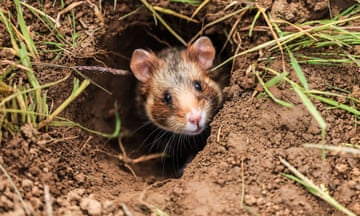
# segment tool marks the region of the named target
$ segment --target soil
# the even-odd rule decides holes
[[[249,66],[256,62],[280,71],[282,66],[279,55],[265,51],[242,56],[220,71],[218,78],[224,86],[225,103],[213,119],[205,146],[183,170],[173,173],[167,170],[162,160],[152,160],[135,163],[133,159],[144,156],[137,151],[142,142],[127,139],[137,126],[134,111],[134,92],[136,81],[132,76],[122,76],[92,71],[82,72],[95,83],[60,115],[87,127],[106,133],[112,133],[115,125],[114,113],[119,112],[122,125],[121,131],[122,139],[110,139],[73,127],[50,127],[39,131],[29,124],[22,125],[20,132],[13,134],[3,132],[0,155],[0,163],[10,176],[14,184],[4,175],[0,175],[0,215],[7,215],[142,215],[154,215],[158,209],[173,215],[341,215],[339,211],[310,193],[303,187],[282,175],[291,172],[280,162],[280,158],[285,159],[316,184],[324,186],[335,199],[356,214],[360,215],[360,155],[332,151],[326,152],[326,159],[322,159],[322,150],[303,146],[307,143],[321,143],[321,131],[317,123],[301,102],[297,95],[285,84],[269,89],[276,97],[295,104],[293,108],[287,108],[279,105],[264,95],[253,74],[248,73]],[[103,1],[99,10],[99,1],[85,1],[73,9],[79,35],[78,41],[59,57],[49,53],[41,53],[39,61],[63,65],[103,66],[128,70],[129,59],[133,50],[137,48],[145,48],[157,51],[167,46],[182,45],[159,23],[155,25],[153,15],[138,1],[118,1],[115,9],[113,1]],[[219,61],[233,55],[237,51],[242,51],[271,39],[270,32],[257,32],[251,37],[243,29],[251,24],[253,13],[235,16],[202,32],[213,40],[219,54]],[[325,66],[301,64],[312,89],[336,92],[341,88],[359,99],[360,69],[355,65]],[[313,101],[327,123],[326,144],[338,146],[345,143],[360,144],[360,135],[356,117],[343,110],[331,108],[317,101]],[[256,2],[271,12],[274,17],[284,18],[292,22],[311,20],[329,17],[328,0],[308,1],[263,0]],[[163,15],[172,27],[188,42],[200,30],[202,25],[213,21],[242,6],[242,1],[225,10],[226,1],[211,1],[195,18],[202,23],[196,24],[169,16]],[[46,90],[52,110],[57,107],[72,93],[73,81],[70,79]],[[53,35],[26,8],[24,15],[38,45],[43,41],[55,40]],[[72,70],[63,68],[35,65],[36,76],[42,84],[60,79]],[[184,4],[165,1],[150,1],[154,5],[169,8],[190,16],[196,7]],[[61,25],[59,29],[67,41],[72,41],[71,19],[66,19],[66,12],[60,16]],[[60,1],[44,3],[43,11],[55,18],[61,10]],[[227,43],[224,50],[220,52],[226,40],[224,29],[230,31],[239,18],[237,35],[233,37],[237,44]],[[348,1],[331,1],[335,15],[354,2]],[[11,46],[5,28],[0,28],[0,47]],[[3,50],[0,54],[2,58],[14,58]],[[270,54],[274,55],[272,61],[262,62],[258,59],[266,59]],[[39,1],[29,1],[35,8],[40,8]],[[118,143],[124,144],[126,153],[121,151]],[[24,204],[20,199],[15,188],[22,194]],[[290,71],[290,77],[296,80],[295,72]],[[14,6],[10,2],[7,6],[11,11]],[[72,78],[81,76],[74,72]],[[351,52],[359,52],[356,46]],[[119,108],[113,107],[116,100]],[[65,1],[67,7],[72,1]]]

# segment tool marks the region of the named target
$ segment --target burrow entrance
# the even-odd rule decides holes
[[[144,123],[136,111],[135,98],[136,80],[132,75],[128,76],[120,76],[104,73],[100,74],[90,72],[85,74],[90,77],[93,81],[102,87],[91,86],[87,91],[86,99],[81,105],[81,113],[84,125],[95,130],[111,133],[114,128],[114,112],[118,111],[121,119],[121,131],[124,135],[122,139],[122,143],[125,147],[128,155],[133,158],[144,155],[162,152],[165,144],[171,142],[173,155],[141,163],[134,167],[136,174],[146,176],[150,175],[163,176],[181,176],[184,165],[192,160],[193,156],[205,146],[207,138],[210,133],[210,129],[200,136],[192,137],[186,140],[191,143],[184,143],[183,137],[179,140],[173,139],[171,135],[159,135],[153,126],[148,126],[144,127]],[[96,60],[90,60],[86,65],[105,65],[108,67],[129,70],[129,64],[131,55],[134,49],[141,48],[150,50],[157,52],[165,48],[172,46],[182,46],[176,38],[167,30],[161,25],[155,25],[152,17],[149,13],[149,18],[147,22],[137,23],[123,28],[122,23],[116,20],[109,23],[109,27],[106,33],[98,38],[98,44],[104,52],[97,56]],[[204,34],[212,40],[218,54],[216,62],[220,62],[230,56],[230,47],[226,47],[222,49],[227,37],[220,28],[218,31],[214,31],[210,34]],[[188,40],[201,30],[201,25],[197,25],[192,23],[180,22],[178,19],[170,18],[168,24],[186,40]],[[224,86],[228,84],[231,65],[227,65],[215,73],[216,79]],[[112,140],[111,148],[119,152],[119,140]],[[115,101],[118,105],[118,110],[113,110]],[[99,139],[99,144],[106,141],[103,139]],[[223,50],[220,55],[219,50]]]

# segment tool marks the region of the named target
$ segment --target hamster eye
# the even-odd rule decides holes
[[[163,97],[164,100],[166,104],[170,105],[171,103],[172,105],[172,98],[171,94],[167,91],[165,91]]]
[[[202,87],[199,81],[193,81],[194,88],[198,91],[201,92],[203,91]]]

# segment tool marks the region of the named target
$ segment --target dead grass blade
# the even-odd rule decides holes
[[[10,176],[4,167],[0,164],[0,168],[1,170],[7,178],[9,182],[14,189],[15,192],[19,198],[20,201],[24,210],[26,215],[30,216],[32,215],[30,211],[25,203],[23,198],[21,194],[15,184]]]
[[[76,7],[77,7],[85,3],[85,1],[77,1],[79,2],[74,2],[72,3],[64,9],[60,11],[57,15],[56,20],[56,25],[55,23],[56,28],[59,28],[61,25],[60,19],[62,15],[67,13]]]
[[[275,32],[273,28],[273,25],[277,24],[276,23],[271,21],[267,15],[266,13],[266,9],[257,4],[255,4],[256,8],[260,11],[270,30],[270,31],[272,34],[279,49],[281,53],[282,63],[283,72],[285,72],[286,71],[285,60],[283,49],[278,36]]]
[[[145,6],[153,15],[156,19],[158,19],[167,30],[180,42],[185,46],[187,45],[187,44],[184,39],[173,30],[166,22],[156,11],[146,0],[140,0]]]
[[[203,27],[202,28],[189,42],[190,44],[194,42],[200,35],[202,35],[205,30],[214,25],[223,22],[225,20],[230,18],[234,16],[243,12],[243,11],[247,11],[249,8],[250,7],[246,7],[239,9],[222,17],[207,24]],[[232,60],[231,58],[230,62]]]
[[[194,18],[206,5],[211,0],[204,0],[196,9],[193,13],[191,17],[192,18]]]
[[[39,57],[37,49],[33,40],[32,41],[32,37],[30,35],[29,29],[28,29],[23,16],[22,9],[20,4],[20,0],[14,0],[14,1],[16,8],[17,16],[17,20],[23,36],[24,36],[24,40],[27,45],[28,49],[32,56],[38,59]]]
[[[158,6],[153,6],[154,10],[159,12],[165,14],[177,17],[181,19],[183,19],[187,21],[195,23],[199,23],[199,21],[185,15],[179,13],[170,9],[163,8]]]
[[[349,153],[356,154],[360,155],[360,150],[359,148],[347,147],[343,145],[336,146],[330,145],[312,144],[304,144],[305,147],[312,148],[316,148],[324,150],[328,150],[336,152]]]

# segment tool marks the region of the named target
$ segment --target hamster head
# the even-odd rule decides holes
[[[220,87],[208,75],[206,70],[212,66],[215,55],[215,50],[209,38],[205,37],[201,37],[183,51],[176,48],[169,48],[157,54],[141,49],[137,49],[133,52],[130,64],[130,67],[135,76],[140,82],[140,86],[138,94],[147,118],[158,127],[162,129],[176,134],[193,135],[200,134],[208,125],[215,112],[221,105],[223,97]]]

